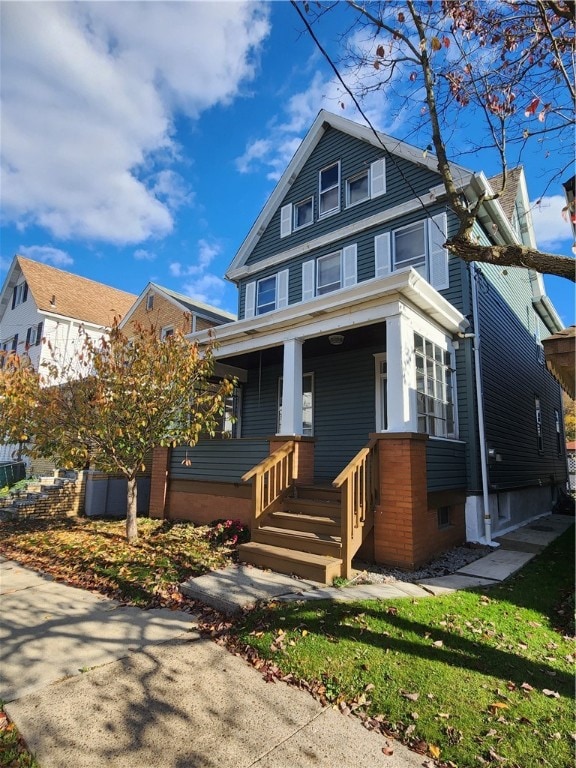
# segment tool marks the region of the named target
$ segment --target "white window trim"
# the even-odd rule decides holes
[[[319,192],[318,203],[318,215],[319,219],[322,219],[340,212],[341,208],[341,164],[339,160],[336,162],[331,163],[319,170],[318,185]],[[337,206],[324,212],[321,211],[322,201],[322,194],[336,188],[338,189],[338,199]],[[337,184],[323,190],[321,185],[322,177],[322,173],[328,170],[336,165],[338,169],[338,179]]]
[[[322,296],[343,289],[343,251],[339,250],[324,255],[317,258],[315,264],[315,296]],[[330,290],[325,291],[321,293],[319,292],[320,288],[319,283],[319,268],[320,262],[334,256],[338,256],[339,262],[339,286]]]
[[[312,225],[314,222],[314,195],[311,195],[306,198],[293,205],[293,231],[298,231]],[[312,216],[310,221],[306,223],[301,225],[297,225],[297,212],[298,208],[310,201],[312,208]]]
[[[276,274],[263,277],[256,281],[255,297],[254,312],[256,316],[260,316],[268,314],[271,312],[275,311],[278,305],[278,276]],[[274,279],[274,306],[265,312],[259,312],[259,287],[262,282]]]
[[[437,439],[444,440],[459,441],[458,397],[455,356],[455,351],[451,342],[444,336],[440,333],[435,333],[432,328],[428,327],[426,329],[423,325],[413,324],[413,340],[416,333],[423,338],[424,342],[428,341],[440,349],[443,353],[447,353],[450,361],[448,366],[450,374],[452,397],[451,401],[453,416],[453,434],[448,435],[435,435],[429,434],[430,439]],[[417,400],[417,390],[416,381],[414,381],[414,389],[416,396],[414,403],[416,410],[416,419],[418,419]],[[416,350],[414,340],[413,342],[413,349],[414,361],[416,357]],[[414,371],[416,374],[416,365],[414,365]],[[444,403],[448,403],[447,399]]]
[[[388,397],[386,389],[387,383],[387,373],[384,377],[381,373],[381,362],[387,362],[387,352],[374,353],[375,371],[375,428],[376,432],[385,432],[387,427],[383,404],[384,399]]]
[[[174,327],[173,325],[169,325],[161,328],[161,340],[163,340],[168,337],[174,334]]]
[[[429,259],[429,245],[428,238],[427,219],[422,219],[401,227],[392,231],[391,244],[391,272],[397,272],[408,268],[408,265],[397,266],[396,261],[396,236],[405,230],[421,225],[423,231],[424,251],[424,263],[426,274],[425,278],[429,283],[429,272],[430,268]]]

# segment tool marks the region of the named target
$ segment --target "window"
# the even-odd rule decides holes
[[[26,281],[14,286],[13,292],[12,303],[12,309],[13,309],[20,304],[25,302],[27,300],[28,288]]]
[[[151,311],[154,307],[154,294],[148,294],[146,304],[146,309]]]
[[[441,529],[446,528],[451,526],[451,506],[443,506],[438,508],[437,509],[437,520],[438,528]]]
[[[313,198],[312,196],[307,199],[294,205],[294,209],[293,213],[294,217],[294,230],[304,227],[313,223]]]
[[[313,373],[308,373],[303,375],[302,382],[303,393],[302,394],[302,414],[303,430],[302,434],[305,436],[313,436]],[[282,388],[283,378],[280,376],[278,387],[278,421],[277,430],[280,431],[282,418]]]
[[[26,347],[38,345],[41,343],[42,337],[43,323],[41,322],[36,325],[29,328],[27,332],[26,341]]]
[[[173,335],[174,335],[174,327],[172,326],[166,326],[161,329],[161,339],[163,340]]]
[[[370,198],[369,179],[369,173],[367,168],[366,170],[347,180],[346,185],[346,203],[348,207],[362,202]]]
[[[427,268],[426,270],[427,256],[426,229],[424,220],[395,231],[393,234],[393,269],[397,270],[409,267],[415,268],[423,277],[427,278]]]
[[[257,286],[257,291],[256,314],[260,315],[274,310],[276,307],[276,276],[272,276],[258,281]]]
[[[415,333],[414,337],[415,349],[417,401],[418,431],[432,435],[443,437],[456,437],[455,420],[453,400],[453,370],[450,365],[450,353]]]
[[[319,217],[336,212],[340,209],[340,163],[338,162],[320,171],[319,188]]]
[[[535,413],[535,417],[537,440],[537,449],[539,453],[543,453],[543,443],[542,424],[542,420],[541,403],[539,397],[535,395],[534,401]]]
[[[555,428],[556,438],[556,442],[557,452],[558,456],[561,456],[563,452],[562,447],[562,434],[560,414],[558,409],[554,409]]]
[[[317,259],[317,279],[316,283],[317,287],[316,294],[321,295],[341,288],[341,253],[337,252]]]

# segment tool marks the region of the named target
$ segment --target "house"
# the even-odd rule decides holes
[[[252,526],[252,541],[239,549],[242,560],[323,581],[349,573],[353,554],[405,569],[420,565],[439,552],[464,541],[492,542],[494,537],[550,510],[556,487],[567,481],[560,386],[546,367],[541,339],[563,328],[545,291],[541,276],[527,269],[463,263],[442,246],[458,225],[447,203],[434,156],[336,115],[321,111],[232,261],[226,276],[239,287],[239,319],[214,329],[217,359],[237,375],[236,430],[232,440],[202,441],[193,449],[157,450],[152,468],[151,515],[204,521],[222,516],[242,518]],[[523,171],[514,171],[506,196],[482,205],[474,232],[480,242],[535,244]],[[453,164],[454,181],[471,202],[492,185],[484,175]],[[199,330],[192,337],[206,342],[209,332]]]
[[[28,355],[35,369],[40,370],[43,364],[51,361],[54,354],[60,363],[71,359],[75,350],[81,342],[81,330],[95,339],[100,337],[103,330],[111,325],[114,317],[121,317],[127,313],[136,297],[129,293],[21,256],[16,255],[9,268],[0,293],[0,349]],[[16,446],[0,446],[0,460],[9,460]]]
[[[193,333],[236,320],[236,315],[191,298],[191,297],[150,282],[138,297],[120,323],[120,327],[129,335],[130,329],[137,325],[147,327],[151,326],[155,327],[163,338],[170,335],[176,330],[180,330],[185,333]]]

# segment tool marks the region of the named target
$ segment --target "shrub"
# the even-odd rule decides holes
[[[249,540],[249,528],[239,520],[222,519],[211,522],[212,529],[208,532],[208,539],[215,544],[229,544],[233,546],[245,542]]]

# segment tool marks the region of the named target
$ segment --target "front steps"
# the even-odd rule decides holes
[[[330,585],[335,577],[341,576],[342,572],[340,525],[340,491],[331,488],[309,487],[296,487],[293,495],[285,499],[280,509],[266,516],[258,528],[252,531],[251,543],[241,545],[238,549],[240,561],[273,570]]]
[[[76,483],[74,479],[55,477],[43,477],[34,482],[29,482],[25,488],[11,493],[7,496],[0,499],[0,521],[6,521],[22,519],[46,517],[53,517],[72,514],[76,495]]]

